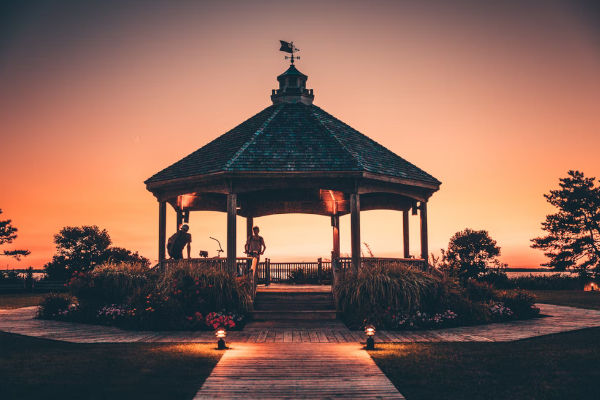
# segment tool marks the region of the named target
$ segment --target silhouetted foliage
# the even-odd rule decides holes
[[[490,237],[489,233],[485,230],[475,230],[467,228],[464,230],[456,233],[451,237],[447,250],[442,250],[442,261],[441,268],[446,270],[451,275],[457,277],[463,282],[470,278],[476,278],[483,273],[490,267],[497,267],[501,266],[497,258],[500,254],[500,248],[495,240]]]
[[[0,245],[9,244],[13,242],[17,237],[17,233],[18,229],[12,225],[12,221],[10,219],[6,220],[0,220]],[[18,261],[22,256],[26,256],[30,254],[30,251],[26,250],[4,250],[0,252],[0,255],[12,257],[16,258]],[[3,212],[0,208],[0,215]]]
[[[71,277],[74,273],[91,270],[96,266],[106,262],[119,263],[135,263],[149,266],[149,260],[135,252],[119,247],[110,247],[112,242],[106,229],[102,230],[96,226],[84,226],[80,227],[65,227],[53,237],[56,245],[56,253],[51,261],[44,266],[46,273],[50,279],[65,280]]]
[[[556,213],[546,216],[546,220],[542,224],[542,229],[547,232],[546,236],[532,239],[533,248],[542,249],[550,260],[545,265],[560,271],[570,268],[577,268],[584,274],[591,270],[598,274],[600,259],[600,186],[596,186],[596,178],[587,178],[582,172],[570,170],[567,178],[561,178],[559,184],[560,188],[544,195],[548,202],[558,209]]]

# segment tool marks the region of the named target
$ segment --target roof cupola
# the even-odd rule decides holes
[[[312,104],[314,98],[313,89],[306,89],[306,82],[308,77],[299,71],[294,64],[295,59],[300,59],[294,53],[300,50],[294,47],[293,42],[287,42],[281,41],[281,46],[280,50],[292,54],[285,59],[290,59],[290,66],[286,71],[277,77],[279,84],[279,89],[273,89],[271,97],[274,104],[287,103],[302,103],[308,105]]]

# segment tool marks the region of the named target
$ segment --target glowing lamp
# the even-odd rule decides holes
[[[224,338],[226,337],[226,331],[224,328],[220,328],[215,331],[215,334],[218,339],[218,349],[220,350],[224,350],[227,348],[226,345]]]
[[[375,347],[374,336],[376,331],[374,326],[372,325],[367,325],[365,328],[365,333],[367,337],[366,344],[366,349],[369,350],[373,350]]]

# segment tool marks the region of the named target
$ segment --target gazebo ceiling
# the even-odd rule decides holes
[[[211,209],[225,211],[224,194],[237,193],[241,204],[240,215],[254,210],[253,216],[266,215],[269,207],[274,212],[311,212],[326,215],[326,200],[321,199],[320,190],[330,190],[342,193],[346,202],[348,193],[361,193],[363,210],[379,206],[394,209],[406,209],[411,207],[415,200],[426,201],[439,187],[441,182],[432,176],[318,107],[312,104],[313,92],[305,88],[307,77],[298,71],[291,80],[286,73],[279,76],[280,89],[273,92],[273,104],[226,133],[146,180],[146,187],[160,200],[169,201],[173,206],[182,209],[182,195],[191,195],[192,203],[187,209]],[[339,214],[347,213],[346,205],[340,204]]]
[[[277,214],[296,213],[326,215],[345,215],[350,213],[349,194],[338,191],[323,189],[286,189],[284,190],[264,190],[239,194],[237,201],[237,214],[246,217],[258,217]],[[226,194],[210,192],[212,193],[191,193],[178,196],[175,201],[172,201],[172,206],[183,211],[219,211],[226,212]],[[378,209],[401,210],[407,210],[415,206],[416,202],[405,196],[391,193],[375,192],[361,195],[361,209],[365,211]]]

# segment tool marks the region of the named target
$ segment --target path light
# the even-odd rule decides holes
[[[220,328],[215,331],[215,334],[218,339],[219,339],[217,345],[218,343],[218,348],[219,350],[223,350],[227,349],[226,344],[224,339],[226,336],[226,331],[224,328]]]
[[[374,326],[372,325],[367,325],[365,328],[365,333],[367,337],[366,344],[366,349],[369,350],[374,350],[375,346],[374,337],[376,331]]]

